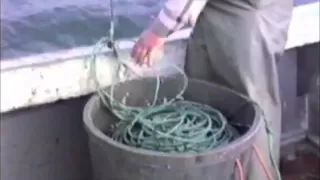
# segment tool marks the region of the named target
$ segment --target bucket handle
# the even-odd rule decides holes
[[[269,180],[274,180],[272,176],[270,171],[268,170],[265,159],[264,159],[262,154],[258,147],[254,144],[252,145],[253,147],[254,153],[255,153],[263,169]],[[238,177],[237,180],[246,180],[245,178],[243,166],[239,158],[237,158],[235,162],[236,163],[237,173],[239,175],[235,177]]]

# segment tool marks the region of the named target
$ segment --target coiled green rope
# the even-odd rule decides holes
[[[164,106],[153,106],[141,109],[138,113],[130,112],[133,119],[128,119],[122,118],[113,136],[115,140],[134,147],[165,152],[200,152],[212,149],[218,146],[228,143],[232,138],[232,131],[227,127],[227,122],[220,112],[210,107],[192,102],[179,100]]]
[[[108,38],[104,38],[96,44],[91,61],[91,75],[93,75],[98,93],[103,103],[120,121],[115,125],[113,134],[111,135],[113,139],[129,146],[151,150],[166,152],[203,152],[228,143],[233,140],[235,131],[227,122],[226,118],[217,110],[211,107],[197,103],[184,100],[181,96],[187,88],[187,78],[181,69],[175,67],[183,76],[184,85],[179,93],[173,98],[160,104],[156,103],[161,101],[158,96],[161,84],[160,76],[154,77],[156,87],[153,93],[153,99],[149,106],[139,107],[134,107],[126,105],[124,96],[120,103],[114,97],[117,92],[114,87],[124,82],[113,84],[110,88],[106,89],[101,88],[97,79],[95,67],[96,57],[107,44]],[[130,67],[120,60],[118,61],[127,68]],[[115,45],[115,51],[118,52]]]

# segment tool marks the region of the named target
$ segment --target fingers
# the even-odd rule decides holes
[[[151,48],[147,51],[149,52],[146,54],[145,60],[145,64],[149,67],[153,65],[152,62],[152,54],[153,50]]]
[[[156,47],[155,47],[149,50],[148,57],[148,65],[151,66],[155,65],[156,62],[162,58],[163,54],[163,46],[158,46]]]
[[[133,47],[131,52],[131,56],[133,59],[137,59],[134,57],[136,57],[137,51],[137,42]]]
[[[143,57],[142,58],[143,63],[141,64],[144,65],[144,64],[147,65],[149,67],[153,66],[156,59],[156,55],[158,51],[157,48],[152,48],[150,47],[145,50],[147,50],[145,56]]]
[[[153,65],[155,60],[159,57],[160,53],[158,52],[162,52],[162,50],[164,42],[164,38],[162,38],[158,36],[151,31],[149,30],[145,30],[140,36],[139,40],[135,44],[132,50],[131,55],[131,56],[135,61],[138,65],[142,65],[147,64],[145,65],[151,66]]]
[[[137,63],[139,59],[138,60],[139,52],[141,48],[140,45],[141,47],[140,43],[141,44],[139,40],[137,43],[136,42],[131,52],[131,57],[135,60],[136,60]]]
[[[142,40],[139,40],[134,46],[131,53],[131,57],[133,58],[138,65],[143,66],[141,65],[153,66],[156,60],[159,59],[160,56],[162,56],[161,51],[162,53],[163,47],[161,46],[149,46],[145,44],[144,44]]]
[[[135,60],[138,65],[142,65],[145,64],[145,58],[148,53],[148,50],[141,40],[139,40],[134,46],[131,53],[131,57]]]
[[[139,49],[137,59],[139,63],[137,63],[141,66],[148,63],[145,61],[147,61],[148,49],[147,47],[143,47]]]
[[[146,63],[149,67],[154,65],[155,63],[158,59],[158,55],[160,51],[161,50],[157,47],[153,48],[150,48],[146,57]]]

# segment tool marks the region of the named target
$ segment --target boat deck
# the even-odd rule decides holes
[[[302,142],[291,144],[283,148],[282,151],[283,155],[281,160],[280,167],[282,174],[283,180],[320,180],[320,153],[319,148],[312,144],[306,141]]]

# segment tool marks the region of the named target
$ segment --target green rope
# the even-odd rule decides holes
[[[154,77],[156,86],[153,96],[154,96],[152,103],[148,106],[140,107],[133,107],[125,104],[125,97],[120,101],[115,100],[114,96],[117,92],[115,87],[121,83],[114,84],[108,89],[101,88],[96,76],[96,54],[100,54],[109,38],[105,38],[98,42],[94,49],[91,61],[92,63],[90,73],[95,81],[97,91],[103,103],[120,121],[115,125],[114,131],[111,137],[115,140],[129,146],[151,150],[166,152],[203,152],[228,143],[234,139],[234,130],[227,122],[226,118],[217,110],[211,107],[197,103],[183,100],[182,96],[187,87],[187,78],[182,69],[175,67],[183,76],[184,85],[179,93],[173,98],[169,100],[164,100],[163,104],[157,104],[160,100],[158,96],[161,84],[160,76]],[[127,68],[130,68],[124,62],[118,61]],[[116,43],[113,47],[117,50]]]
[[[129,112],[129,116],[116,112],[117,116],[121,119],[120,123],[112,137],[117,141],[135,147],[165,152],[200,152],[212,149],[218,146],[229,143],[232,138],[232,130],[227,126],[227,122],[220,112],[210,107],[192,102],[178,100],[164,106],[152,106],[144,108],[137,112]],[[134,118],[132,119],[126,119],[131,116]]]
[[[281,174],[280,169],[277,164],[277,163],[273,154],[272,155],[274,141],[274,132],[273,134],[271,126],[268,121],[264,118],[265,126],[267,127],[265,127],[267,134],[268,142],[269,158],[271,160],[271,164],[274,168],[276,174],[277,180],[281,180],[282,178]],[[264,113],[263,116],[264,117],[265,117]]]

